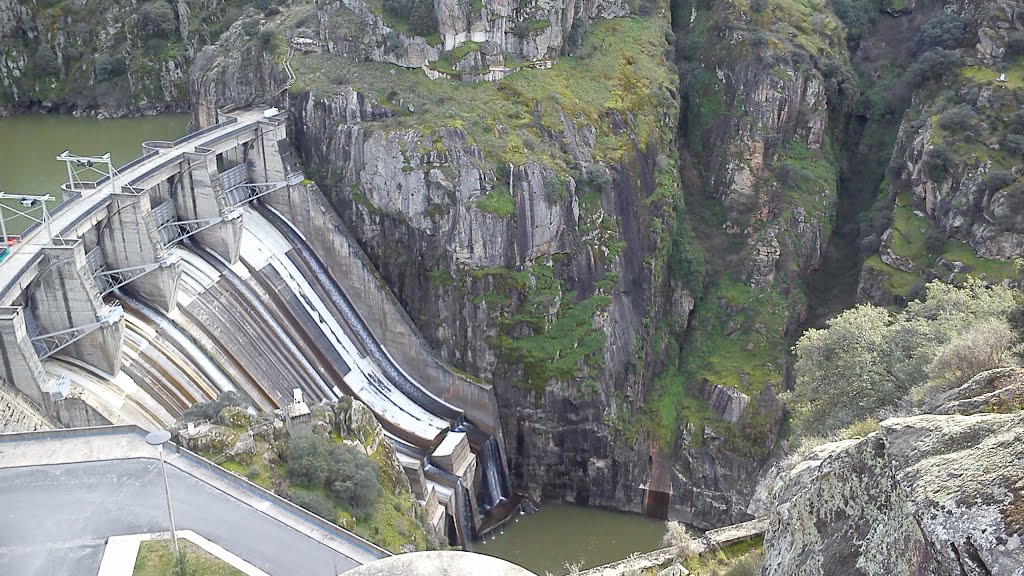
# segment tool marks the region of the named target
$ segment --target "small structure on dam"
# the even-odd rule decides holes
[[[0,408],[23,415],[16,421],[51,427],[133,423],[148,429],[172,427],[190,405],[236,391],[260,412],[287,408],[297,396],[311,405],[350,394],[368,406],[391,440],[419,499],[439,502],[448,513],[451,542],[474,538],[486,511],[507,503],[510,492],[495,398],[490,386],[456,374],[435,357],[318,190],[293,163],[285,119],[274,110],[246,109],[222,112],[219,122],[173,142],[145,142],[142,156],[92,182],[71,177],[64,187],[65,202],[52,211],[47,225],[26,229],[0,266]],[[66,154],[64,160],[89,167],[110,156],[83,159]]]

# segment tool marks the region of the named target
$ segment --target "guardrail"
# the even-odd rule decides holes
[[[233,123],[237,123],[238,119],[235,117],[226,117],[226,120],[191,133],[176,140],[172,143],[176,146],[183,144],[196,137],[213,132]]]

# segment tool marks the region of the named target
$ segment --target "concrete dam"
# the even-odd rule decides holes
[[[373,412],[392,444],[418,498],[427,505],[433,527],[454,542],[467,542],[515,509],[511,506],[503,437],[492,387],[456,373],[437,359],[320,192],[295,165],[283,115],[262,108],[224,111],[216,124],[172,142],[145,142],[141,157],[90,182],[75,176],[108,161],[109,157],[67,157],[69,181],[64,187],[65,201],[42,222],[25,231],[0,264],[0,409],[24,426],[73,427],[130,423],[149,429],[173,427],[191,405],[236,390],[260,413],[289,407],[298,397],[309,403],[337,400],[343,393],[361,401]]]

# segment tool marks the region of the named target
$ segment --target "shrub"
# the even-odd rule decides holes
[[[170,36],[175,32],[177,25],[176,13],[168,3],[162,0],[152,0],[143,4],[139,10],[139,27],[143,34],[152,37],[161,37],[165,38]]]
[[[254,18],[250,18],[242,22],[241,26],[242,30],[246,37],[251,38],[255,37],[259,32],[261,27],[259,21]]]
[[[989,192],[995,192],[1001,190],[1015,181],[1015,179],[1011,172],[1005,171],[993,171],[985,178],[985,186]]]
[[[1009,131],[1014,134],[1024,134],[1024,111],[1017,111],[1012,114],[1008,120],[1009,127]]]
[[[910,67],[907,74],[913,86],[919,85],[926,81],[939,79],[957,68],[960,62],[960,57],[957,52],[940,48],[936,48],[920,55]]]
[[[412,12],[413,2],[409,0],[383,0],[382,6],[384,11],[388,14],[397,18],[409,18]]]
[[[853,439],[862,438],[878,430],[879,426],[879,420],[873,417],[867,417],[853,423],[840,431],[839,435],[846,439]]]
[[[1018,156],[1024,156],[1024,136],[1016,134],[1008,134],[1004,140],[1004,147],[1010,152]]]
[[[565,199],[568,195],[566,185],[560,181],[557,175],[551,172],[545,172],[543,176],[544,195],[545,199],[548,203],[553,205]]]
[[[317,515],[330,521],[335,521],[335,507],[329,498],[318,492],[309,490],[299,489],[293,489],[288,492],[288,500],[297,505]]]
[[[961,385],[980,373],[992,369],[1016,365],[1016,352],[1020,349],[1016,344],[1016,334],[1005,319],[991,319],[977,324],[965,333],[941,347],[928,369],[928,375],[931,382],[937,384],[943,392]]]
[[[244,408],[248,407],[248,402],[237,392],[229,391],[220,394],[216,400],[198,403],[186,410],[181,419],[185,421],[215,420],[223,409],[229,406]]]
[[[286,475],[294,481],[311,485],[324,485],[328,480],[330,473],[329,450],[327,441],[320,437],[312,434],[306,434],[289,439],[287,451]]]
[[[270,28],[261,30],[258,36],[261,48],[267,53],[273,53],[277,47],[274,41],[275,36],[273,31]]]
[[[856,42],[870,27],[879,13],[879,2],[875,0],[832,0],[831,4],[835,14],[843,23],[847,29],[847,39]]]
[[[52,75],[59,75],[62,70],[61,64],[55,52],[47,44],[41,44],[35,55],[34,62],[35,69],[41,75],[47,76]]]
[[[254,465],[247,470],[245,475],[248,480],[252,481],[259,477],[261,472],[259,466]]]
[[[608,170],[602,166],[596,164],[587,166],[584,170],[581,178],[581,182],[584,188],[591,190],[600,194],[608,190],[612,184],[612,179]]]
[[[951,153],[943,146],[934,146],[926,151],[924,158],[924,163],[927,174],[931,180],[937,182],[943,180],[949,173],[952,168],[955,164],[955,159]]]
[[[271,5],[264,10],[264,16],[269,17],[275,16],[281,14],[283,10],[279,6]]]
[[[940,128],[948,131],[959,132],[966,132],[970,130],[977,119],[977,114],[969,107],[963,104],[951,110],[949,110],[938,116],[937,123]]]
[[[95,71],[97,80],[104,81],[121,76],[127,71],[127,64],[125,58],[119,55],[112,55],[102,54],[96,57],[95,66]]]
[[[666,524],[666,532],[662,539],[664,545],[674,547],[678,558],[683,559],[696,555],[701,551],[699,539],[695,537],[687,527],[681,523],[676,521],[668,521]]]
[[[351,445],[334,445],[331,450],[332,478],[328,486],[331,492],[347,506],[354,516],[365,516],[373,512],[381,495],[381,488],[376,465],[361,451]]]
[[[1011,329],[1014,333],[1015,337],[1018,342],[1024,342],[1024,300],[1018,300],[1013,307],[1007,314],[1007,322]]]
[[[914,40],[914,47],[917,52],[923,53],[935,48],[951,50],[961,47],[967,39],[967,22],[957,14],[943,11],[941,13],[924,25]]]
[[[410,30],[415,34],[419,36],[428,36],[438,32],[438,25],[434,7],[433,0],[415,0],[410,12],[409,21]]]
[[[1012,226],[1018,215],[1024,214],[1024,184],[1020,183],[1014,183],[1000,192],[1005,196],[1005,203],[1007,210],[1005,225]]]
[[[365,516],[372,512],[382,494],[376,464],[358,449],[348,445],[330,443],[322,437],[311,434],[305,434],[291,439],[288,443],[286,473],[289,479],[299,483],[326,488],[346,506],[356,516]]]
[[[930,254],[941,254],[947,240],[946,235],[938,229],[933,227],[929,227],[925,235],[924,240],[925,246]]]

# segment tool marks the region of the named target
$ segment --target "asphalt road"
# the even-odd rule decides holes
[[[0,469],[0,576],[92,576],[97,574],[107,536],[169,531],[159,460],[137,459],[4,469]],[[351,559],[169,465],[167,470],[177,529],[192,529],[273,576],[332,576],[357,565]]]

